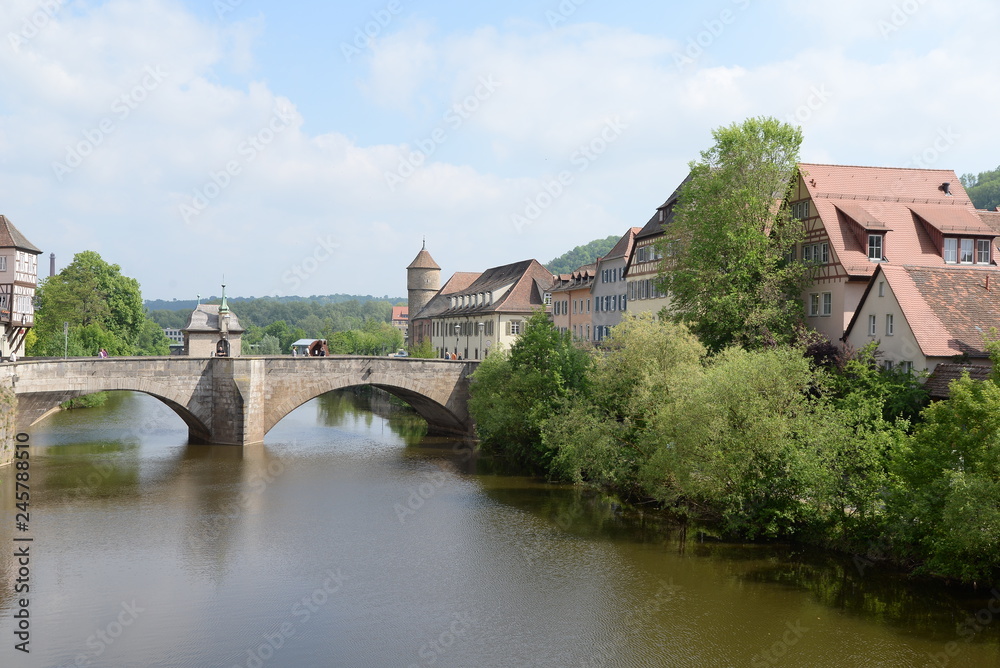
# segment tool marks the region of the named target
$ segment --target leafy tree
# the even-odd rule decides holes
[[[408,353],[410,357],[427,359],[438,357],[431,343],[430,339],[426,338],[418,344],[409,346]]]
[[[716,352],[734,343],[751,347],[794,340],[794,326],[804,316],[799,294],[807,276],[803,264],[786,261],[787,252],[803,237],[803,224],[792,217],[785,198],[793,181],[802,131],[772,118],[756,118],[713,131],[715,146],[701,153],[701,160],[691,164],[691,176],[682,188],[676,214],[659,249],[665,257],[660,276],[662,287],[672,296],[671,317],[680,322],[686,322],[708,348]]]
[[[821,508],[830,488],[830,471],[825,462],[831,422],[826,419],[825,405],[807,392],[815,378],[808,362],[796,348],[784,347],[753,352],[733,347],[716,356],[702,374],[691,375],[672,402],[656,414],[647,439],[655,451],[642,475],[651,495],[670,505],[679,505],[697,514],[718,517],[728,532],[747,537],[788,535],[817,521],[817,509]]]
[[[657,320],[650,313],[626,316],[613,330],[605,343],[606,353],[595,353],[588,394],[577,394],[567,407],[551,415],[544,425],[542,436],[546,447],[557,452],[553,465],[557,476],[578,482],[587,481],[597,483],[633,497],[648,497],[639,484],[639,471],[648,461],[650,452],[643,442],[650,418],[671,400],[675,388],[693,374],[700,374],[704,348],[684,326]]]
[[[569,273],[584,265],[590,264],[608,253],[619,240],[619,236],[610,236],[604,239],[594,240],[587,244],[579,246],[550,261],[546,266],[553,274]]]
[[[277,355],[281,354],[281,350],[280,341],[274,336],[265,334],[260,340],[254,353],[260,355]]]
[[[149,356],[162,356],[170,354],[170,341],[166,336],[162,328],[150,319],[146,318],[143,322],[136,346],[138,355]]]
[[[43,280],[36,291],[36,320],[35,331],[37,339],[28,351],[29,355],[61,356],[64,351],[63,323],[69,323],[69,355],[94,355],[103,346],[111,355],[131,355],[135,353],[145,317],[139,285],[135,279],[123,276],[118,265],[106,263],[95,251],[85,251],[75,255],[73,261],[58,274]]]
[[[543,312],[535,312],[527,322],[524,332],[508,351],[493,351],[481,364],[473,376],[469,409],[476,423],[478,434],[485,450],[536,471],[549,471],[554,453],[543,445],[541,435],[543,422],[560,409],[563,402],[586,390],[590,358],[586,352],[574,346],[568,333],[560,333]]]
[[[996,170],[982,172],[977,175],[965,174],[960,177],[961,181],[974,205],[977,209],[994,210],[1000,205],[1000,166]]]

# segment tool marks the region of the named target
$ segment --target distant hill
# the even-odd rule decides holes
[[[370,301],[387,301],[395,305],[406,303],[406,297],[397,297],[393,298],[388,296],[379,297],[342,294],[337,294],[305,297],[297,296],[276,297],[264,296],[259,298],[281,303],[306,301],[321,304],[333,304],[351,301],[362,303]],[[186,300],[175,300],[145,300],[144,304],[148,310],[181,310],[190,311],[194,309],[198,302],[194,299]],[[228,297],[227,301],[234,303],[256,300],[258,298],[252,297]],[[221,300],[221,296],[213,296],[201,298],[203,303],[217,303]]]
[[[979,173],[978,175],[968,174],[961,175],[960,179],[974,205],[977,209],[994,210],[1000,205],[1000,166],[996,170]]]
[[[569,273],[584,265],[595,262],[597,258],[607,254],[614,246],[621,236],[610,236],[604,239],[597,239],[585,245],[579,246],[547,263],[546,266],[552,274]]]
[[[405,298],[374,297],[338,294],[325,296],[299,297],[226,298],[243,327],[265,327],[282,320],[291,328],[301,328],[304,332],[296,338],[321,338],[325,333],[361,329],[367,321],[390,322],[393,305],[407,304]],[[192,310],[198,305],[196,300],[151,300],[145,302],[151,319],[162,327],[180,328],[185,326]],[[203,303],[220,303],[221,297],[202,298]]]

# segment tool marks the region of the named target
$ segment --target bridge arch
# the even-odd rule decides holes
[[[105,391],[131,391],[150,395],[168,406],[188,426],[190,438],[195,441],[210,441],[210,406],[191,401],[192,397],[205,390],[206,377],[210,382],[207,360],[185,360],[180,362],[154,358],[89,359],[21,362],[13,366],[14,389],[18,399],[17,420],[19,427],[26,428],[39,422],[53,413],[67,400]]]
[[[262,425],[264,435],[268,432],[290,413],[307,402],[329,392],[366,385],[383,390],[409,404],[428,424],[428,434],[468,436],[469,428],[467,422],[446,406],[420,392],[416,389],[398,384],[358,382],[343,378],[329,378],[326,383],[310,383],[307,387],[290,388],[284,392],[281,400],[272,403],[269,407]]]
[[[43,393],[23,394],[18,396],[18,408],[20,429],[24,430],[41,422],[50,416],[60,411],[60,407],[65,401],[101,392],[114,391],[132,391],[148,395],[155,398],[170,408],[185,423],[189,431],[189,438],[196,442],[209,442],[210,432],[204,423],[186,407],[169,398],[148,390],[144,390],[114,387],[96,390],[79,390],[54,393]]]

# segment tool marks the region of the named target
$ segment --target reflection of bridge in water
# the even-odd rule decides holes
[[[406,401],[427,421],[430,434],[472,436],[474,427],[468,413],[469,376],[479,363],[429,359],[335,356],[311,358],[270,357],[234,358],[139,357],[134,358],[25,361],[5,366],[13,375],[17,406],[17,426],[22,430],[44,418],[66,400],[101,391],[127,390],[150,394],[169,406],[187,425],[191,442],[243,445],[262,441],[266,433],[291,411],[306,402],[329,391],[360,385],[378,387]]]

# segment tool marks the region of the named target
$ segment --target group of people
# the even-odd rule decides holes
[[[98,357],[102,359],[105,359],[109,357],[108,353],[105,348],[101,348],[98,353]]]

